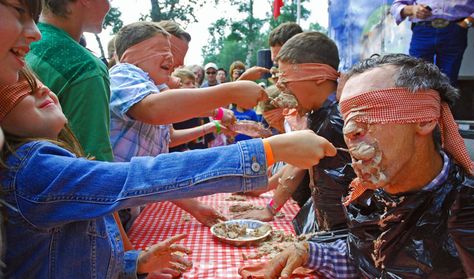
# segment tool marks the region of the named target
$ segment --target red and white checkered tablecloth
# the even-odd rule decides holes
[[[192,253],[191,258],[193,262],[193,268],[184,274],[183,278],[217,278],[240,278],[238,271],[239,267],[260,261],[266,259],[248,260],[244,261],[242,257],[242,253],[248,254],[253,251],[257,251],[255,247],[235,247],[219,241],[212,236],[209,228],[204,226],[191,217],[187,219],[186,215],[190,216],[189,214],[169,202],[163,202],[148,205],[135,222],[129,233],[131,241],[137,249],[143,249],[158,242],[177,234],[183,233],[187,233],[187,238],[183,240],[179,243],[192,249]],[[218,194],[197,198],[201,201],[218,209],[222,212],[227,215],[229,206],[238,203],[251,203],[257,206],[265,206],[269,201],[271,197],[271,193],[267,193],[259,197],[247,197],[247,201],[228,201],[224,200],[231,194]],[[271,224],[274,229],[279,229],[288,232],[294,233],[291,221],[299,209],[297,205],[292,202],[287,202],[281,211],[285,214],[285,218],[275,219]]]

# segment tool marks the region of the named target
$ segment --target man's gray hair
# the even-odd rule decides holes
[[[345,80],[349,79],[351,76],[362,73],[368,70],[386,65],[392,65],[398,68],[397,74],[394,78],[396,87],[404,87],[409,89],[414,92],[426,89],[432,89],[438,91],[442,100],[449,104],[452,107],[459,96],[459,90],[452,86],[449,79],[445,74],[441,72],[437,66],[422,59],[416,58],[403,54],[388,54],[383,56],[375,55],[356,64],[344,77]]]

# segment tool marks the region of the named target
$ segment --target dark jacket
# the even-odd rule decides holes
[[[312,191],[309,190],[309,178],[307,174],[305,178],[294,193],[293,197],[300,205],[306,201],[311,195],[312,201],[304,207],[312,206],[314,212],[301,214],[294,220],[295,230],[299,233],[308,233],[315,230],[333,230],[347,227],[346,222],[345,213],[341,201],[343,196],[347,195],[348,187],[351,181],[355,178],[355,174],[349,164],[351,160],[349,153],[345,152],[338,152],[336,156],[323,158],[319,164],[313,167],[314,175],[314,183],[317,187]],[[339,110],[335,95],[331,95],[326,101],[320,109],[311,112],[308,117],[308,127],[316,133],[330,141],[334,146],[346,148],[342,131],[344,123]],[[312,228],[306,224],[301,224],[309,222],[312,217],[316,222]],[[309,216],[308,220],[303,221],[304,214]]]
[[[381,190],[364,194],[347,208],[350,231],[348,241],[351,259],[361,272],[362,277],[373,278],[464,278],[474,276],[474,181],[472,176],[467,176],[459,166],[451,164],[447,181],[441,185],[431,190],[424,190],[399,196],[392,196]]]

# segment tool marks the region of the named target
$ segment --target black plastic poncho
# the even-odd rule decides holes
[[[336,156],[323,158],[319,164],[313,167],[315,189],[309,191],[307,196],[300,199],[297,199],[298,203],[305,202],[311,194],[312,199],[305,204],[301,211],[295,218],[293,222],[297,234],[308,233],[320,230],[324,231],[341,229],[347,227],[345,213],[341,201],[343,196],[347,195],[349,183],[355,178],[355,174],[349,164],[351,160],[349,153],[345,152],[338,152]],[[319,110],[311,112],[308,117],[308,127],[316,133],[330,141],[334,146],[346,148],[342,131],[344,122],[339,111],[337,101],[328,99]],[[294,196],[299,194],[300,189],[309,189],[309,177],[307,174],[305,178],[301,183]]]
[[[381,190],[366,193],[347,208],[350,231],[348,239],[350,256],[363,277],[372,278],[465,278],[474,276],[474,178],[466,175],[459,166],[451,164],[448,180],[438,187],[429,191],[423,190],[410,194],[398,196],[392,196]]]

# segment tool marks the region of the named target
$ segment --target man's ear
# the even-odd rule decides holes
[[[416,126],[416,130],[418,134],[422,135],[426,135],[431,134],[436,127],[438,123],[437,120],[432,120],[430,121],[417,123]]]

